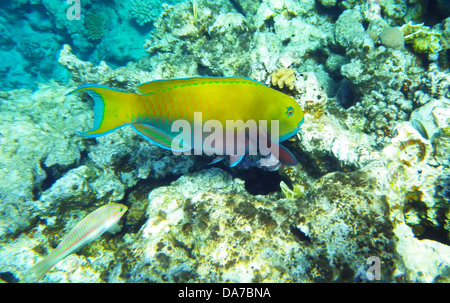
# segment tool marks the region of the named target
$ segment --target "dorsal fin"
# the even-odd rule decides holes
[[[149,94],[158,92],[164,90],[168,89],[172,89],[178,87],[193,85],[199,85],[209,83],[223,83],[230,82],[235,83],[239,82],[242,83],[261,84],[261,83],[247,78],[235,77],[195,77],[191,78],[173,79],[159,80],[153,81],[141,84],[137,87],[138,93],[143,94]]]

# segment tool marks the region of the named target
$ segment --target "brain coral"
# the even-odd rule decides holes
[[[399,49],[404,47],[404,37],[402,31],[401,32],[398,28],[388,27],[381,32],[380,37],[381,42],[384,46],[389,47],[396,49]]]
[[[158,17],[162,10],[163,3],[168,4],[168,5],[172,4],[177,1],[167,0],[163,2],[159,0],[154,0],[150,1],[146,0],[132,0],[130,1],[124,1],[124,5],[126,2],[128,5],[128,12],[140,26],[144,26],[147,23],[151,22]]]
[[[106,31],[106,19],[103,15],[94,13],[92,14],[87,15],[85,23],[86,28],[88,31],[88,39],[92,40],[96,40],[101,39],[104,35]]]

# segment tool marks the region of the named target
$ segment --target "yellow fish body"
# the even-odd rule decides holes
[[[94,111],[94,126],[92,130],[81,134],[85,136],[95,137],[107,134],[124,125],[131,124],[137,132],[159,146],[173,150],[173,141],[179,133],[172,131],[172,124],[178,120],[186,121],[191,125],[194,138],[199,128],[195,128],[196,118],[195,113],[201,113],[202,121],[214,120],[223,125],[225,132],[232,132],[237,130],[227,129],[227,121],[267,121],[266,135],[269,141],[275,137],[280,142],[287,140],[296,134],[303,122],[303,113],[300,107],[292,98],[253,80],[245,78],[233,77],[216,78],[210,77],[199,77],[182,79],[160,80],[142,84],[137,87],[139,93],[131,93],[99,85],[93,85],[89,84],[80,86],[71,93],[86,91],[92,96],[95,102]],[[296,158],[284,147],[280,146],[280,160],[284,163],[290,165],[298,164]],[[278,122],[278,134],[271,134],[273,120]],[[231,165],[236,165],[242,158],[242,154],[237,157],[232,158]],[[193,144],[187,144],[185,150],[193,149]]]

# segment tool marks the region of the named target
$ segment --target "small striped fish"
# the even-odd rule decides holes
[[[80,221],[63,239],[56,249],[48,255],[45,259],[34,266],[31,270],[32,274],[37,281],[41,279],[52,267],[67,256],[76,251],[103,234],[117,223],[127,210],[127,207],[121,204],[114,203],[110,203],[99,208]]]

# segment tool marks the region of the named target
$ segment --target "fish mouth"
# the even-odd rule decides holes
[[[282,136],[279,138],[279,142],[282,142],[288,140],[296,135],[299,131],[304,121],[304,118],[302,118],[302,119],[297,125],[295,129],[291,132]]]
[[[301,127],[301,126],[304,122],[304,116],[298,124],[297,127],[297,132]]]

